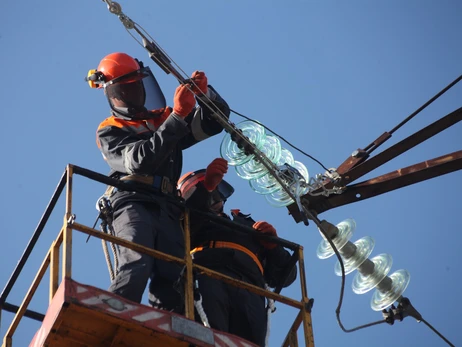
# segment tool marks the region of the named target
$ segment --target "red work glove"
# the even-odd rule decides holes
[[[264,221],[259,221],[255,223],[254,222],[253,229],[254,229],[264,234],[271,236],[276,236],[277,238],[277,233],[274,227],[270,224]],[[275,248],[278,244],[274,243],[261,239],[260,242],[263,247],[270,250]]]
[[[221,158],[216,158],[207,166],[204,182],[204,187],[210,192],[216,189],[218,185],[222,180],[228,169],[228,163],[225,159]]]
[[[196,103],[194,96],[194,94],[190,91],[186,85],[179,85],[175,91],[174,100],[174,105],[173,109],[174,113],[178,115],[184,119],[193,109]]]
[[[193,86],[193,90],[196,95],[202,95],[202,93],[206,94],[208,89],[207,84],[208,86],[208,81],[206,76],[204,72],[200,71],[195,71],[191,76],[191,78],[197,86]]]

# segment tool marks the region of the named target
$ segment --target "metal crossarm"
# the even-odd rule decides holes
[[[360,201],[397,189],[462,169],[462,150],[424,161],[353,185],[349,184],[409,150],[462,120],[462,108],[459,108],[380,153],[373,157],[369,158],[369,152],[363,149],[358,149],[338,167],[337,172],[340,178],[336,181],[327,181],[324,188],[331,188],[335,185],[341,187],[342,194],[326,196],[322,195],[316,195],[317,191],[306,194],[301,198],[305,207],[317,213],[321,213],[336,207]],[[293,204],[288,207],[290,213],[297,222],[302,221],[297,204]],[[376,147],[391,136],[387,131],[375,141]]]

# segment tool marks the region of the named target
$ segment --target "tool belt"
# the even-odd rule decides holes
[[[158,190],[164,194],[176,194],[176,186],[172,184],[169,178],[164,176],[139,175],[135,174],[125,175],[119,178],[121,181],[139,183],[145,184]],[[106,196],[110,196],[116,187],[109,186],[108,187],[105,193]]]
[[[264,272],[263,267],[261,263],[256,254],[252,252],[248,249],[247,248],[235,243],[222,241],[209,241],[211,242],[207,245],[194,248],[190,253],[191,255],[202,250],[210,248],[229,248],[238,250],[245,253],[251,257],[254,261],[260,270],[263,275]]]

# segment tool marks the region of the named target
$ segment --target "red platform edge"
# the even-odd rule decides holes
[[[81,284],[71,279],[64,279],[61,283],[48,308],[44,319],[40,328],[36,333],[28,347],[43,347],[46,340],[62,308],[70,304],[76,305],[100,312],[144,327],[201,346],[225,347],[229,346],[244,347],[256,347],[257,345],[230,334],[207,328],[200,324],[177,314],[157,309],[130,301],[117,295],[92,286]],[[189,325],[194,324],[198,325],[198,329],[207,329],[212,331],[214,343],[212,344],[201,341],[189,336],[175,332],[172,328],[172,319],[183,320]]]

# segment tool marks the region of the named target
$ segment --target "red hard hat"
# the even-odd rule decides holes
[[[103,58],[98,66],[97,71],[103,73],[104,77],[104,82],[108,82],[116,78],[127,74],[140,69],[139,63],[133,58],[127,54],[123,53],[111,53]]]
[[[194,191],[197,184],[205,180],[206,169],[201,169],[196,171],[187,173],[181,176],[178,181],[177,188],[180,192],[183,199],[187,200],[191,196]],[[222,180],[218,185],[216,189],[220,195],[223,200],[227,199],[234,193],[234,189],[229,183],[224,180]]]
[[[188,172],[181,176],[179,180],[178,181],[177,188],[180,192],[182,197],[185,199],[189,198],[192,192],[192,190],[199,182],[204,181],[205,177],[206,170],[205,169],[201,169],[194,172]]]

